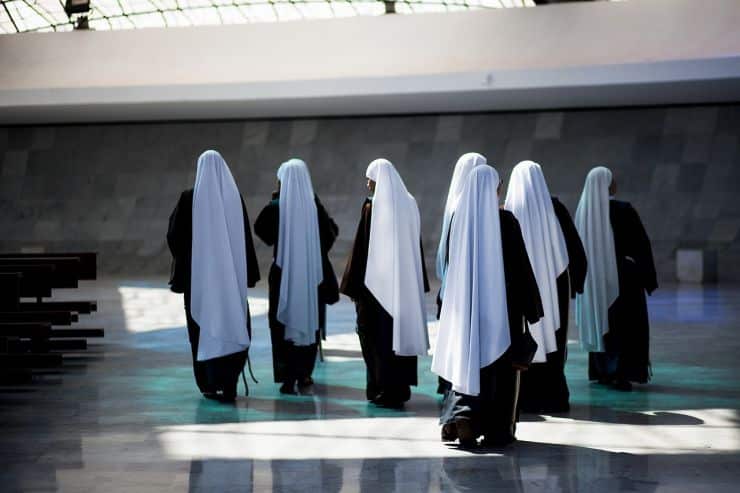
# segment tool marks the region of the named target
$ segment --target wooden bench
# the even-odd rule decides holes
[[[48,301],[43,298],[51,298],[53,289],[66,288],[78,288],[80,280],[95,280],[97,276],[97,254],[90,252],[75,253],[47,253],[33,254],[11,253],[0,254],[0,382],[28,381],[29,370],[62,366],[63,358],[60,351],[79,351],[87,349],[87,338],[105,336],[102,328],[81,328],[59,329],[53,326],[69,326],[79,320],[79,314],[87,314],[97,311],[97,301]],[[34,302],[24,301],[23,298],[35,298]]]

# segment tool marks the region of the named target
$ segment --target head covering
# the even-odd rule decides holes
[[[249,347],[250,341],[247,330],[247,272],[244,221],[241,197],[228,166],[218,151],[209,150],[203,153],[198,160],[193,200],[192,221],[192,247],[190,304],[192,317],[200,327],[197,360],[201,361],[242,351]]]
[[[377,159],[368,166],[366,176],[376,182],[373,200],[365,284],[381,305],[393,317],[393,351],[399,356],[425,355],[429,347],[426,323],[422,263],[420,251],[420,215],[415,199],[407,190],[401,178],[391,163],[384,159]]]
[[[471,170],[477,166],[487,164],[486,158],[480,154],[472,152],[462,155],[458,160],[455,166],[449,188],[443,217],[441,233],[436,260],[436,272],[438,279],[443,282],[440,291],[440,295],[443,295],[446,266],[446,260],[448,252],[449,227],[461,193],[467,178]]]
[[[509,182],[504,208],[512,212],[519,222],[528,255],[542,300],[544,315],[538,322],[529,326],[532,334],[538,345],[533,362],[546,362],[546,354],[558,350],[555,333],[560,327],[560,316],[557,286],[556,280],[567,268],[569,260],[563,232],[554,211],[552,199],[539,164],[531,161],[522,161],[514,167]]]
[[[613,234],[609,212],[609,188],[612,181],[612,173],[608,168],[599,166],[591,170],[587,175],[583,191],[575,214],[575,225],[583,243],[588,264],[583,294],[576,294],[575,322],[578,327],[582,348],[592,352],[604,352],[603,335],[609,331],[608,310],[618,296],[619,292],[618,274]]]
[[[282,269],[280,285],[279,299],[276,315],[278,321],[285,325],[285,339],[299,346],[306,346],[316,342],[316,331],[319,327],[318,300],[318,285],[323,281],[321,250],[317,210],[310,175],[306,164],[298,159],[291,159],[280,166],[276,175],[280,181],[279,216],[279,230],[275,264]]]
[[[447,290],[440,317],[438,338],[432,364],[432,371],[452,383],[453,390],[468,395],[478,395],[480,391],[480,369],[491,364],[501,357],[511,344],[508,316],[497,187],[499,183],[499,175],[493,167],[481,166],[473,169],[465,183],[451,227],[449,263],[447,273]]]

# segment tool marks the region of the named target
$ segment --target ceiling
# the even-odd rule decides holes
[[[89,16],[90,29],[101,30],[227,24],[243,24],[257,22],[271,22],[315,18],[347,17],[361,15],[381,15],[386,11],[382,0],[91,0],[91,12]],[[64,0],[0,0],[0,34],[41,31],[72,31],[73,25],[64,12]],[[439,12],[480,9],[535,7],[535,0],[395,0],[395,11],[400,14],[427,12]]]

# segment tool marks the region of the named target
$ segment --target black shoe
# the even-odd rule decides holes
[[[441,431],[441,440],[444,442],[453,442],[458,439],[458,435],[455,423],[448,423],[443,425]]]
[[[298,380],[298,386],[301,387],[306,387],[314,385],[314,380],[310,376]]]
[[[217,401],[223,403],[233,403],[236,399],[236,395],[231,393],[225,393],[222,391],[218,391],[214,392],[204,392],[203,396],[208,399]]]
[[[569,402],[561,402],[546,406],[542,410],[542,414],[557,414],[566,413],[570,411],[570,407]]]
[[[281,394],[290,395],[297,395],[296,388],[295,390],[296,385],[296,381],[291,381],[289,382],[284,382],[281,386],[279,390]]]
[[[485,435],[482,441],[481,445],[486,448],[503,448],[517,441],[513,435],[506,433],[508,434]]]
[[[393,409],[399,409],[403,408],[403,402],[385,393],[381,393],[370,402],[380,407],[388,408]]]
[[[477,437],[473,429],[472,423],[469,419],[459,418],[454,421],[459,443],[461,448],[475,448],[477,445]]]
[[[632,383],[627,380],[618,380],[614,383],[613,387],[617,390],[625,392],[629,392],[632,391]]]

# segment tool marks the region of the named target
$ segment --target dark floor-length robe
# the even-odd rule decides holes
[[[396,356],[392,349],[393,333],[393,318],[380,304],[365,285],[365,277],[369,245],[372,210],[372,200],[368,198],[363,203],[360,220],[354,242],[341,283],[340,292],[351,298],[355,303],[357,318],[357,330],[367,371],[366,396],[368,400],[373,400],[380,394],[384,394],[389,400],[406,401],[410,396],[410,385],[417,385],[417,356]],[[429,292],[429,286],[422,247],[420,241],[420,251],[425,292]]]
[[[645,383],[650,380],[651,366],[649,352],[649,321],[645,293],[651,294],[658,287],[657,278],[650,241],[638,214],[630,203],[616,200],[610,200],[610,220],[613,231],[619,281],[619,296],[609,309],[609,330],[604,338],[606,352],[589,354],[589,380],[626,381]]]
[[[569,391],[564,371],[567,358],[567,350],[569,311],[569,301],[577,292],[582,294],[587,270],[587,260],[582,243],[568,210],[556,197],[552,198],[554,210],[564,236],[569,262],[566,270],[556,280],[558,295],[560,322],[556,335],[557,351],[547,354],[547,361],[543,363],[533,363],[521,376],[520,407],[523,412],[563,412],[569,410]]]
[[[444,424],[453,422],[457,419],[470,419],[474,432],[496,442],[507,442],[514,437],[518,412],[519,371],[513,367],[510,347],[500,358],[490,365],[480,370],[480,396],[471,396],[452,391],[447,392],[440,421]],[[535,323],[543,316],[542,302],[518,221],[510,211],[500,210],[500,222],[507,304],[511,338],[514,345],[525,329],[524,322]]]
[[[172,292],[183,293],[188,332],[192,353],[194,376],[198,387],[202,393],[213,393],[220,391],[227,395],[234,395],[239,375],[244,366],[247,356],[247,351],[240,352],[203,361],[197,361],[200,327],[192,318],[190,308],[192,242],[192,220],[193,188],[182,193],[176,206],[170,217],[167,240],[173,259],[169,284]],[[247,287],[254,287],[260,278],[259,269],[253,243],[247,211],[242,198],[242,205],[244,218],[245,246],[247,266]],[[251,319],[247,313],[247,329],[251,339]]]
[[[338,227],[328,214],[319,199],[315,196],[318,218],[321,249],[323,280],[319,287],[319,327],[316,327],[317,335],[316,343],[306,346],[295,346],[292,341],[285,341],[285,326],[278,320],[276,315],[279,299],[282,271],[273,261],[277,254],[279,231],[279,193],[274,193],[272,199],[260,213],[254,224],[255,234],[268,245],[273,247],[273,260],[268,277],[269,289],[269,308],[268,315],[271,337],[273,361],[274,381],[278,383],[290,383],[296,381],[303,381],[312,375],[317,354],[319,331],[324,332],[326,305],[335,303],[339,299],[337,280],[327,254],[332,247],[338,234]]]

